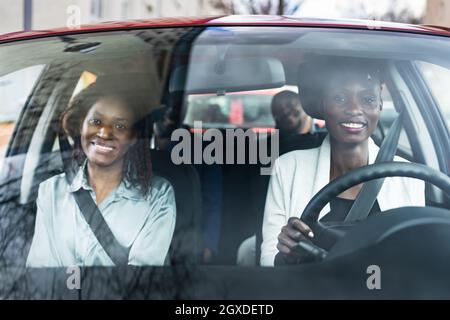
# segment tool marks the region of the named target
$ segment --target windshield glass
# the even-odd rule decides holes
[[[320,260],[333,252],[334,243],[322,245],[304,215],[311,199],[330,183],[369,165],[392,161],[407,164],[416,164],[448,174],[450,103],[446,88],[450,86],[450,42],[449,38],[397,32],[305,27],[221,27],[162,28],[69,35],[0,44],[0,95],[4,103],[0,109],[0,257],[0,267],[39,268],[71,267],[158,266],[165,270],[181,266],[199,266],[272,267],[278,264],[297,264]],[[395,208],[437,206],[448,209],[449,202],[443,192],[418,178],[399,175],[385,179],[370,201],[362,200],[362,209],[353,209],[368,182],[361,181],[335,194],[311,215],[324,224],[343,223],[351,213],[357,215],[355,222]],[[323,250],[313,257],[293,254],[302,240]]]
[[[428,84],[446,120],[448,126],[450,127],[450,98],[446,90],[446,86],[450,80],[450,70],[442,66],[425,62],[419,62],[418,66],[423,73]]]

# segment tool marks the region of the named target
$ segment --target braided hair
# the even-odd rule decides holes
[[[140,191],[143,196],[147,197],[149,193],[152,174],[152,168],[150,151],[151,122],[146,113],[147,109],[145,103],[145,98],[138,92],[131,88],[127,88],[116,82],[98,80],[78,93],[71,101],[68,107],[63,113],[61,117],[61,126],[65,133],[72,138],[74,142],[73,157],[80,167],[85,160],[86,156],[81,146],[81,130],[83,122],[92,106],[98,101],[103,98],[110,97],[119,99],[125,103],[133,113],[134,122],[132,128],[132,130],[136,138],[136,143],[129,148],[124,157],[122,175],[126,186],[136,188]]]

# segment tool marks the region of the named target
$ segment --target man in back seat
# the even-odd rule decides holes
[[[320,146],[326,135],[325,132],[317,132],[313,120],[303,109],[298,94],[291,91],[286,90],[278,93],[273,97],[271,104],[271,110],[276,126],[279,131],[279,156],[292,151],[310,149]],[[237,265],[250,266],[258,263],[260,253],[258,249],[262,242],[262,232],[263,214],[267,190],[270,176],[263,175],[259,175],[253,179],[252,184],[253,200],[255,212],[261,212],[260,218],[256,223],[256,234],[248,239],[244,240],[238,250],[237,257]],[[270,141],[266,145],[271,146]]]
[[[298,95],[294,92],[286,90],[275,95],[272,100],[271,107],[272,114],[275,121],[276,127],[279,131],[279,154],[281,155],[296,150],[314,148],[320,146],[324,136],[316,132],[313,120],[303,109]]]

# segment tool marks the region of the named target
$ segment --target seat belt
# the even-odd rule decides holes
[[[88,190],[81,188],[80,189],[72,193],[79,208],[98,241],[116,266],[126,266],[128,262],[129,249],[119,244],[106,222],[102,214],[90,194]],[[70,185],[72,182],[76,172],[68,156],[72,154],[72,147],[62,132],[59,132],[59,141],[62,160],[67,183]]]
[[[377,198],[385,179],[384,178],[366,182],[361,189],[344,221],[347,222],[353,222],[362,220],[367,218]],[[383,141],[376,158],[375,163],[389,162],[393,161],[397,148],[402,127],[403,111],[401,111],[399,115],[393,123],[388,133]]]

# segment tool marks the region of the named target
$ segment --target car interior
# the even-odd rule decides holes
[[[192,141],[199,139],[202,153],[211,142],[203,141],[200,133],[183,121],[189,109],[188,95],[214,93],[218,96],[232,93],[293,86],[299,90],[296,74],[309,55],[360,57],[384,60],[389,69],[383,93],[385,105],[379,126],[372,138],[379,147],[400,111],[404,112],[397,154],[412,162],[426,165],[437,170],[449,170],[443,161],[448,155],[444,148],[429,142],[438,140],[438,128],[429,128],[433,115],[427,113],[426,106],[433,103],[420,79],[420,73],[411,61],[424,57],[427,47],[420,48],[423,52],[408,55],[408,39],[402,48],[384,42],[382,35],[375,34],[370,45],[352,32],[333,33],[326,30],[315,30],[283,32],[282,28],[266,28],[267,38],[255,37],[249,28],[231,28],[192,28],[188,30],[167,29],[145,30],[121,33],[116,37],[106,34],[99,34],[46,40],[47,51],[35,55],[29,65],[46,64],[45,69],[27,102],[11,139],[4,163],[16,167],[4,173],[1,193],[2,219],[22,231],[21,235],[10,235],[9,241],[3,241],[2,255],[7,263],[24,264],[33,233],[35,202],[39,184],[52,176],[63,172],[62,157],[58,142],[59,117],[88,74],[99,78],[119,75],[138,85],[149,105],[149,117],[155,116],[157,110],[175,109],[178,113],[178,127],[190,130]],[[242,242],[256,234],[255,265],[259,265],[259,250],[266,192],[270,176],[260,174],[261,164],[237,164],[238,152],[243,152],[248,157],[253,140],[267,139],[267,134],[256,133],[244,141],[244,150],[238,149],[236,139],[224,142],[222,154],[234,154],[235,162],[217,165],[222,173],[221,225],[218,251],[212,265],[236,265],[237,253]],[[207,164],[172,164],[170,151],[154,148],[151,152],[154,172],[168,179],[175,189],[177,209],[177,221],[169,254],[171,265],[201,263],[202,223],[202,172]],[[439,189],[427,184],[426,191],[427,205],[449,208],[449,201]],[[246,126],[245,119],[242,125],[216,124],[215,128],[224,134],[226,129],[252,129],[252,125]],[[2,75],[13,71],[14,60],[10,62],[11,70],[0,70]]]

